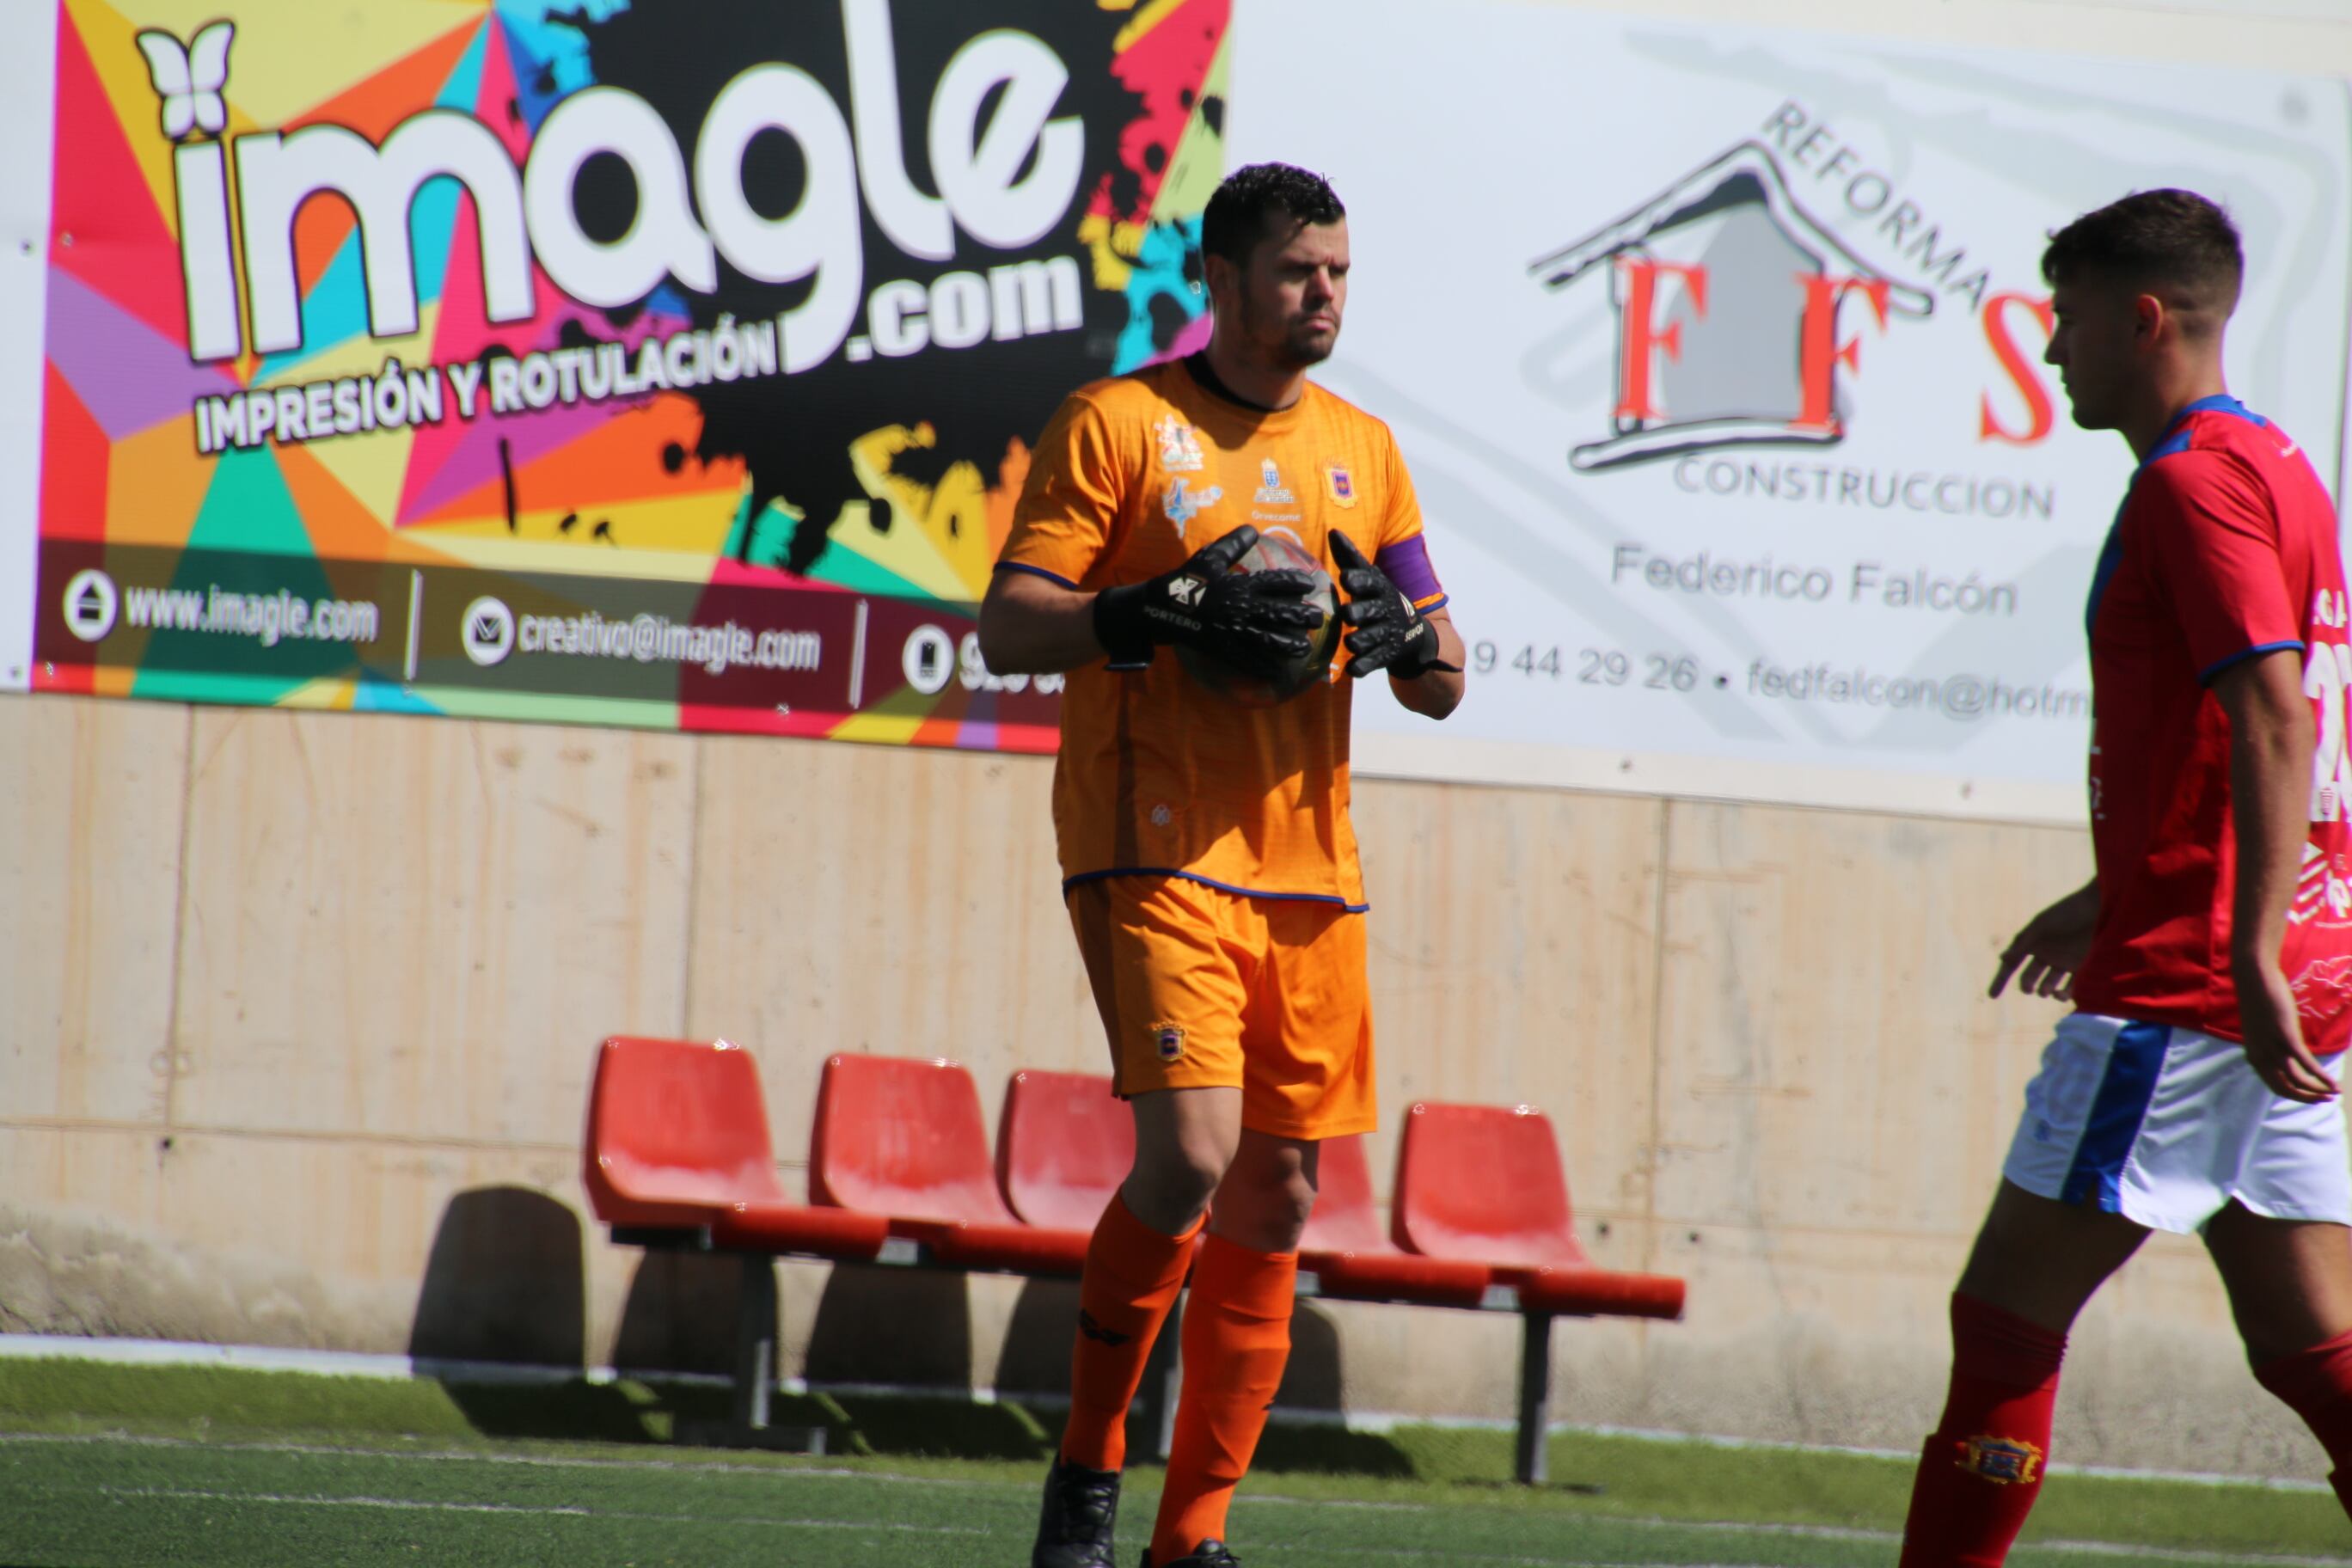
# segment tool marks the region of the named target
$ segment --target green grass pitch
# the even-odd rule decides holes
[[[782,1418],[825,1421],[846,1453],[817,1460],[683,1448],[666,1442],[673,1416],[708,1413],[716,1391],[626,1384],[487,1388],[237,1371],[0,1361],[0,1563],[56,1568],[163,1563],[286,1568],[340,1563],[614,1565],[993,1568],[1025,1563],[1045,1435],[1023,1407],[879,1399],[802,1399]],[[1325,1568],[1336,1564],[1731,1564],[1801,1568],[1891,1563],[1908,1467],[1872,1457],[1562,1434],[1552,1444],[1553,1487],[1532,1491],[1507,1484],[1507,1435],[1421,1428],[1372,1435],[1279,1426],[1234,1512],[1234,1548],[1250,1568]],[[2323,1492],[2058,1475],[2051,1482],[2017,1564],[2352,1563],[2352,1526]],[[1138,1467],[1122,1510],[1121,1564],[1140,1553],[1159,1487],[1157,1470]]]

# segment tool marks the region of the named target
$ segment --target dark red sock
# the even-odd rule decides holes
[[[2316,1346],[2265,1363],[2254,1369],[2256,1379],[2306,1422],[2336,1467],[2329,1478],[2348,1514],[2352,1514],[2352,1331]]]
[[[2046,1465],[2064,1336],[1958,1291],[1949,1303],[1955,1352],[1947,1405],[1937,1429],[1925,1446],[1906,1522],[1900,1568],[1999,1568],[2038,1496]]]

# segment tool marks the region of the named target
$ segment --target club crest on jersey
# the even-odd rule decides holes
[[[1181,477],[1172,479],[1162,498],[1163,512],[1175,526],[1181,540],[1190,521],[1202,510],[1217,503],[1222,498],[1222,489],[1212,486],[1197,492],[1191,489],[1191,481]]]
[[[1326,483],[1327,496],[1333,504],[1344,509],[1354,508],[1360,497],[1350,471],[1346,466],[1335,463],[1327,463],[1322,469]]]
[[[2042,1449],[2030,1442],[1985,1435],[1969,1438],[1959,1444],[1958,1468],[1992,1483],[2030,1485],[2039,1478],[2044,1456]]]
[[[1262,482],[1254,498],[1255,504],[1261,506],[1284,507],[1296,505],[1297,499],[1293,491],[1284,487],[1276,463],[1270,458],[1263,461],[1261,475]]]
[[[1153,1034],[1155,1047],[1161,1061],[1173,1064],[1182,1057],[1185,1041],[1185,1030],[1181,1026],[1173,1025],[1160,1025],[1154,1027]]]
[[[1154,426],[1160,467],[1171,472],[1197,472],[1203,468],[1204,459],[1198,431],[1172,414],[1162,417]]]

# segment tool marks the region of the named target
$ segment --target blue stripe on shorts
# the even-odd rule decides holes
[[[2097,1208],[2109,1213],[2120,1212],[2119,1179],[2147,1114],[2169,1042],[2169,1026],[2144,1022],[2126,1023],[2116,1035],[2101,1083],[2060,1194],[2062,1202],[2079,1204],[2095,1197]]]

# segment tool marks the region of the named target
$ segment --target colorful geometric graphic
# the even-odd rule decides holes
[[[841,0],[838,5],[376,0],[362,7],[62,0],[58,45],[36,687],[173,700],[412,710],[982,747],[1052,749],[1057,681],[1001,680],[980,666],[971,628],[1039,428],[1077,384],[1193,349],[1204,338],[1197,215],[1220,175],[1230,0]]]

